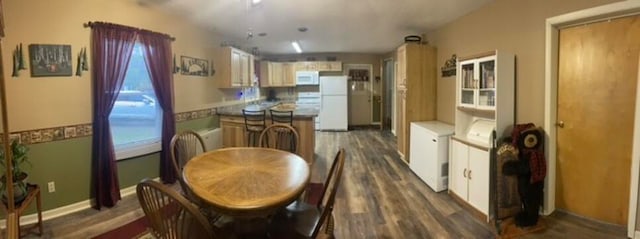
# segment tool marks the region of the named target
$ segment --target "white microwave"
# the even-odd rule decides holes
[[[296,71],[296,85],[318,85],[319,83],[319,72],[317,71]]]

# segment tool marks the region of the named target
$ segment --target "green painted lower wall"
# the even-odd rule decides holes
[[[28,182],[40,185],[41,189],[43,210],[45,211],[80,202],[90,200],[91,184],[91,137],[84,137],[74,139],[29,145],[30,150],[28,156],[32,166],[26,166],[26,170],[29,174]],[[138,157],[117,161],[119,183],[121,189],[136,185],[141,179],[159,177],[159,153],[155,153]],[[219,116],[212,116],[204,118],[180,122],[176,126],[177,132],[188,129],[193,130],[199,130],[219,127]],[[47,182],[55,181],[56,192],[48,193]],[[36,211],[32,208],[25,214],[30,214]]]
[[[181,122],[176,125],[176,132],[180,132],[184,130],[193,130],[197,131],[202,129],[215,128],[219,127],[219,118],[216,114],[216,116],[209,117],[198,119]]]

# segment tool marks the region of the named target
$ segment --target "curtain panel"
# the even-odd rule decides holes
[[[96,200],[95,208],[99,210],[102,206],[113,207],[121,198],[116,163],[115,152],[109,124],[109,116],[122,87],[137,37],[137,33],[133,28],[100,22],[92,24],[92,30],[93,90],[93,112],[92,171],[93,195]]]
[[[92,29],[93,93],[93,117],[92,174],[93,196],[96,200],[95,208],[99,209],[103,206],[112,207],[121,199],[116,162],[115,152],[109,122],[109,116],[124,82],[127,70],[135,44],[139,42],[143,45],[145,62],[156,96],[163,111],[163,120],[161,142],[162,146],[160,168],[160,177],[166,183],[174,183],[177,176],[172,166],[169,147],[170,141],[175,133],[174,103],[172,64],[171,37],[167,35],[150,31],[115,24],[99,22],[89,23]]]
[[[170,139],[175,135],[174,98],[174,93],[172,67],[173,67],[171,45],[171,40],[167,35],[144,31],[139,34],[139,41],[144,47],[144,56],[147,69],[149,73],[156,96],[163,111],[162,120],[163,118],[162,133],[162,146],[160,166],[160,177],[163,182],[168,183],[175,183],[177,175],[171,161],[170,148]]]

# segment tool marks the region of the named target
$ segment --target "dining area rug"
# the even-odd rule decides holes
[[[111,239],[115,238],[124,239],[155,239],[150,232],[148,220],[144,216],[137,219],[119,227],[112,230],[99,235],[92,239]],[[320,199],[321,194],[323,189],[323,183],[310,183],[307,187],[308,196],[306,201],[311,204],[316,204]]]

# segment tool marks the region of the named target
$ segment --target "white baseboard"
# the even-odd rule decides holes
[[[640,239],[640,231],[635,231],[634,236],[633,238],[636,239]]]
[[[89,199],[83,201],[68,205],[56,208],[42,212],[42,220],[44,221],[66,215],[86,209],[90,208],[94,203],[94,199]],[[32,214],[26,215],[20,217],[20,225],[25,225],[32,224],[37,222],[37,212]],[[121,197],[129,196],[136,193],[136,185],[128,187],[120,190]],[[2,219],[0,222],[0,229],[4,229],[6,226],[6,220]],[[153,181],[159,181],[159,178],[154,178]]]

